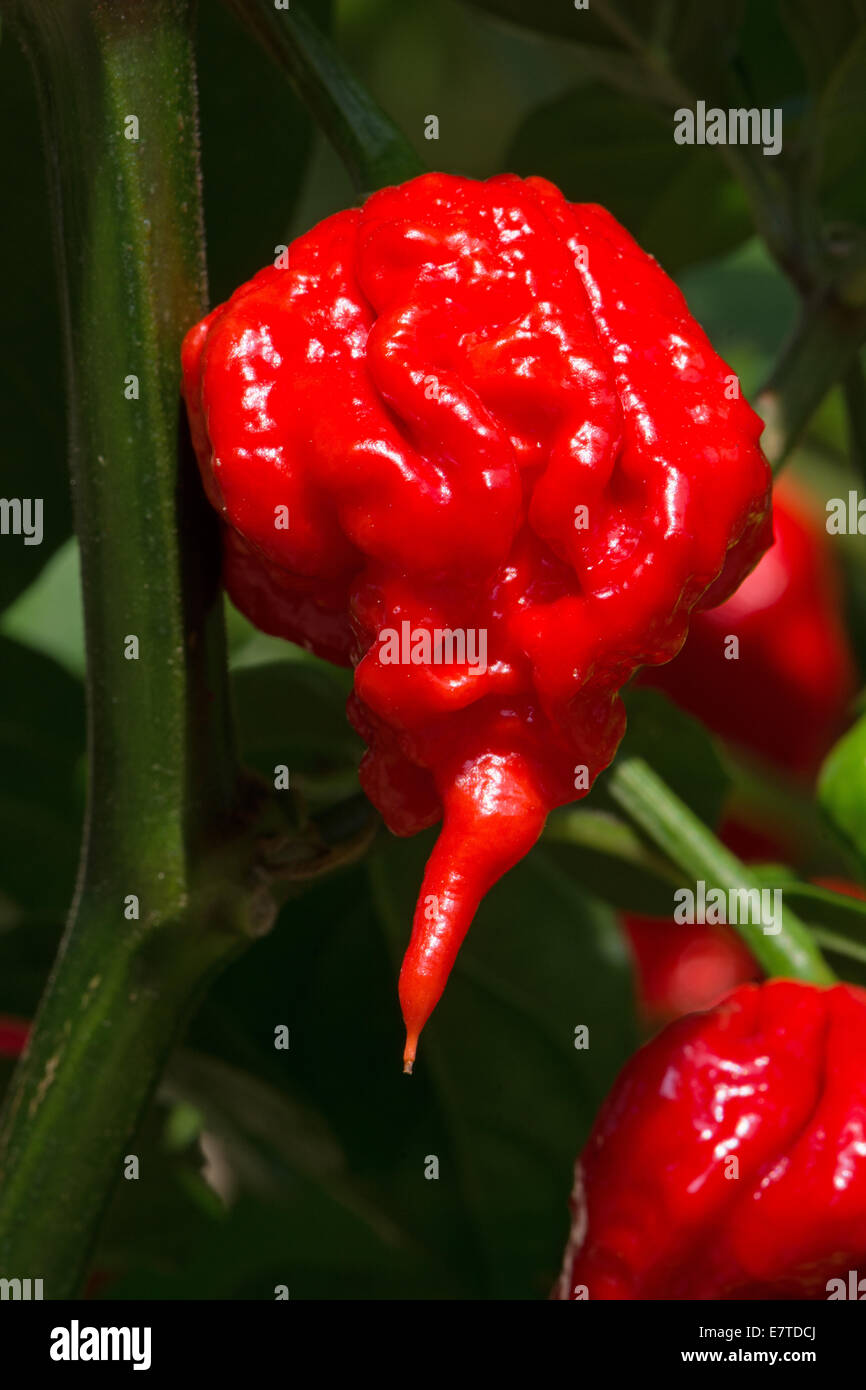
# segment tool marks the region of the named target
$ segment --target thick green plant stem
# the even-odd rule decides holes
[[[399,183],[426,171],[424,165],[404,135],[380,107],[344,63],[338,52],[297,3],[277,10],[272,0],[226,0],[271,56],[284,69],[300,99],[304,102],[344,163],[360,194],[364,195],[389,184]]]
[[[615,764],[609,775],[608,787],[613,798],[650,839],[687,877],[682,887],[689,888],[702,879],[707,889],[760,890],[764,886],[705,826],[641,758],[627,758]],[[750,922],[733,924],[767,974],[822,984],[832,983],[835,977],[818,949],[808,928],[785,906],[780,930],[766,933],[761,925]]]
[[[81,552],[87,645],[89,778],[85,847],[71,919],[24,1058],[14,1078],[0,1125],[0,1276],[43,1278],[46,1299],[72,1295],[79,1288],[101,1215],[170,1046],[209,976],[270,922],[275,907],[254,866],[252,847],[258,798],[236,774],[228,710],[215,520],[204,503],[184,444],[178,384],[180,336],[202,313],[205,295],[198,169],[196,91],[187,0],[22,0],[2,6],[32,59],[43,114],[65,321],[74,505]]]

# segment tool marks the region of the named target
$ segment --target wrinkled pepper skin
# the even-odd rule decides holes
[[[361,208],[336,213],[291,245],[286,268],[267,267],[188,333],[183,350],[184,394],[206,491],[225,522],[225,579],[230,596],[257,626],[355,669],[349,717],[370,747],[361,768],[362,785],[394,834],[410,835],[443,819],[443,827],[425,875],[400,984],[410,1070],[418,1035],[437,1000],[482,895],[535,843],[549,810],[583,795],[614,754],[625,725],[619,690],[641,664],[668,661],[683,643],[692,609],[727,598],[770,543],[768,469],[758,444],[761,425],[666,274],[602,207],[571,204],[546,180],[505,175],[485,182],[431,173],[372,195]],[[466,639],[466,659],[438,662],[423,646],[436,633],[456,632]]]
[[[664,691],[721,736],[777,766],[803,776],[812,776],[843,730],[857,684],[855,661],[843,621],[842,580],[837,558],[811,498],[787,476],[773,490],[774,545],[732,597],[723,605],[694,617],[687,642],[675,660],[641,678]],[[725,659],[725,641],[732,634],[739,639],[739,658]]]
[[[848,984],[824,988],[784,980],[742,986],[711,1012],[689,1016],[670,1025],[629,1060],[605,1102],[577,1166],[572,1201],[572,1230],[557,1291],[559,1299],[636,1300],[827,1299],[827,1281],[864,1266],[866,1247],[866,991]]]

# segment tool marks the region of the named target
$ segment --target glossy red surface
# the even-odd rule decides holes
[[[866,1252],[866,1075],[862,1063],[866,1042],[866,991],[845,984],[826,989],[782,980],[743,986],[711,1012],[691,1015],[669,1026],[629,1061],[605,1103],[577,1167],[572,1202],[573,1227],[556,1296],[562,1299],[826,1299],[828,1280],[862,1267]]]
[[[444,817],[443,831],[427,868],[400,983],[409,1063],[478,903],[491,884],[531,848],[550,808],[581,796],[614,755],[625,723],[618,691],[639,664],[669,660],[683,642],[692,608],[730,595],[769,543],[769,470],[758,446],[761,425],[669,278],[599,206],[571,206],[549,182],[507,175],[484,182],[432,173],[373,195],[361,209],[337,213],[291,245],[288,268],[267,267],[189,333],[183,347],[184,391],[205,486],[226,524],[226,580],[232,598],[258,625],[356,668],[350,717],[370,747],[361,769],[363,786],[395,834],[410,834]],[[410,634],[455,631],[485,635],[486,661],[388,661],[384,637],[406,623]],[[289,527],[274,525],[288,507]]]

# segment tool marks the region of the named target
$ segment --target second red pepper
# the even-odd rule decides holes
[[[672,1023],[628,1062],[607,1098],[576,1168],[572,1207],[573,1224],[557,1297],[597,1300],[826,1299],[830,1282],[866,1265],[866,991],[846,984],[826,989],[799,983],[775,981],[740,988],[716,1008]]]

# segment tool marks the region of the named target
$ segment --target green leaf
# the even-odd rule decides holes
[[[269,936],[221,977],[192,1027],[191,1045],[251,1074],[294,1105],[317,1113],[346,1159],[345,1174],[406,1238],[401,1247],[379,1241],[360,1250],[358,1217],[306,1181],[299,1199],[287,1170],[274,1220],[291,1202],[295,1228],[286,1234],[282,1258],[294,1296],[371,1297],[389,1285],[402,1297],[546,1297],[561,1258],[573,1161],[613,1076],[636,1043],[628,960],[612,914],[589,901],[538,849],[497,887],[480,910],[439,1008],[424,1034],[418,1065],[411,1080],[401,1074],[402,1033],[396,981],[431,835],[404,842],[383,834],[370,864],[318,885],[303,898],[303,913],[290,906]],[[248,1203],[231,1218],[246,1259],[259,1219]],[[581,1023],[590,1027],[589,1051],[574,1049],[574,1029]],[[290,1027],[290,1050],[274,1050],[274,1026]],[[439,1180],[424,1178],[428,1154],[439,1158]],[[318,1268],[306,1266],[307,1251],[318,1243]],[[267,1147],[277,1148],[279,1124]]]
[[[861,0],[834,0],[832,5],[818,6],[811,0],[780,0],[779,13],[799,53],[813,90],[820,92],[861,35],[866,24],[866,7]]]
[[[672,890],[682,882],[682,873],[646,836],[623,818],[609,791],[610,774],[602,774],[586,802],[552,813],[543,840],[554,863],[576,883],[617,909],[665,917],[672,911]],[[701,723],[677,708],[662,693],[638,685],[625,692],[629,723],[615,765],[630,757],[646,758],[674,790],[711,826],[718,822],[731,782],[712,738]]]
[[[43,538],[40,545],[25,545],[23,536],[1,535],[0,610],[35,579],[45,563],[70,534],[72,522],[66,459],[64,388],[61,366],[61,328],[52,258],[51,228],[37,106],[31,76],[20,46],[6,33],[0,46],[0,171],[0,186],[4,191],[4,215],[0,224],[0,296],[3,306],[3,332],[0,339],[0,461],[3,499],[43,499]]]
[[[139,1159],[139,1179],[120,1182],[108,1208],[91,1268],[110,1277],[106,1292],[114,1293],[113,1281],[132,1265],[149,1267],[166,1272],[176,1269],[188,1258],[189,1250],[206,1240],[212,1228],[220,1229],[227,1215],[219,1197],[206,1185],[201,1171],[205,1162],[193,1131],[183,1145],[173,1142],[172,1131],[182,1107],[170,1102],[167,1094],[162,1094],[150,1107],[130,1149]]]
[[[839,61],[828,76],[814,115],[813,138],[816,144],[819,167],[819,195],[823,209],[830,216],[862,223],[866,220],[866,194],[863,187],[863,158],[866,151],[866,28],[860,28],[847,47],[839,54]]]
[[[741,82],[740,98],[731,104],[738,106],[782,107],[785,111],[784,136],[786,145],[790,137],[789,116],[804,104],[806,97],[806,74],[801,54],[783,14],[785,1],[780,4],[759,0],[748,0],[737,36],[737,46],[733,61],[734,70]],[[775,163],[777,157],[772,157],[769,163]]]
[[[699,721],[681,710],[661,692],[646,687],[632,686],[624,692],[628,720],[626,732],[617,755],[617,762],[638,758],[645,759],[674,792],[689,806],[690,810],[710,827],[718,822],[730,784],[729,775],[714,739]],[[607,774],[603,774],[598,786],[606,798]]]
[[[661,851],[670,857],[690,880],[704,879],[709,886],[729,890],[755,889],[761,887],[753,871],[740,862],[707,828],[691,809],[641,757],[617,758],[610,775],[610,791],[616,802]],[[775,920],[773,932],[762,931],[755,922],[740,922],[737,928],[768,975],[807,980],[817,984],[831,983],[834,977],[820,953],[808,929],[786,905],[781,920]]]
[[[553,813],[545,832],[544,843],[555,864],[577,884],[619,910],[666,917],[672,909],[672,888],[681,883],[682,873],[641,831],[624,820],[608,789],[611,773],[602,773],[586,802]],[[700,722],[678,709],[665,695],[648,687],[633,686],[624,693],[629,723],[615,763],[631,758],[646,758],[677,794],[709,825],[718,823],[731,783],[711,735]]]
[[[84,624],[81,593],[80,557],[77,541],[74,535],[55,553],[35,580],[4,612],[0,621],[0,633],[49,656],[74,677],[83,680],[85,673]]]
[[[591,6],[586,10],[580,12],[570,0],[474,0],[469,0],[470,6],[488,13],[499,19],[536,30],[541,33],[582,43],[603,44],[616,44],[616,38],[598,17]]]
[[[313,1183],[297,1182],[291,1203],[276,1204],[242,1193],[223,1214],[199,1221],[184,1241],[182,1256],[169,1269],[157,1249],[148,1250],[146,1259],[128,1260],[126,1276],[108,1285],[104,1295],[112,1300],[275,1300],[279,1287],[287,1287],[291,1301],[349,1299],[400,1301],[414,1296],[426,1300],[461,1297],[460,1289],[421,1269],[412,1255],[390,1252],[362,1222],[347,1223],[343,1210]],[[186,1212],[187,1225],[197,1213]]]
[[[244,760],[272,783],[276,764],[287,765],[293,783],[296,775],[301,786],[309,789],[312,784],[326,782],[332,790],[344,789],[347,794],[357,786],[357,769],[364,746],[347,721],[345,707],[346,695],[345,684],[320,667],[292,660],[235,669],[231,678],[241,749]]]
[[[221,1061],[186,1050],[175,1055],[161,1086],[164,1095],[191,1105],[201,1112],[207,1132],[217,1138],[236,1182],[270,1200],[278,1200],[289,1175],[295,1174],[315,1183],[356,1218],[364,1222],[381,1242],[397,1247],[406,1243],[404,1236],[385,1213],[380,1211],[349,1174],[346,1156],[326,1123],[316,1111],[293,1098],[284,1084],[281,1090]]]
[[[754,761],[740,751],[726,754],[726,766],[733,780],[732,792],[725,805],[726,818],[757,831],[770,827],[777,843],[786,847],[786,857],[797,866],[799,873],[807,877],[844,877],[848,866],[838,842],[817,803],[811,786],[776,774],[763,763]]]
[[[502,19],[554,36],[568,39],[583,44],[619,46],[623,41],[623,25],[640,38],[648,40],[657,26],[660,12],[667,9],[672,27],[676,20],[687,20],[690,6],[682,0],[665,5],[663,0],[590,0],[588,5],[581,9],[571,0],[469,0],[472,5]]]
[[[673,887],[680,885],[682,874],[661,855],[651,849],[634,828],[610,812],[579,806],[555,813],[550,817],[544,836],[545,850],[555,864],[581,887],[617,909],[651,915],[665,916],[671,912]]]
[[[823,763],[818,782],[818,798],[821,806],[862,875],[866,874],[866,716],[862,716],[839,741]]]
[[[274,930],[220,977],[192,1024],[190,1050],[175,1059],[170,1071],[171,1094],[193,1104],[204,1116],[207,1147],[228,1180],[232,1206],[218,1221],[203,1223],[180,1260],[159,1261],[145,1234],[126,1251],[127,1277],[110,1291],[112,1297],[273,1297],[275,1282],[288,1283],[293,1298],[467,1298],[479,1292],[471,1280],[472,1246],[465,1229],[448,1154],[451,1140],[424,1084],[408,1085],[399,1068],[400,1036],[395,971],[384,947],[365,872],[356,868],[305,893],[302,911],[288,904]],[[443,1155],[443,1180],[428,1183],[423,1175],[425,1153]],[[289,1050],[274,1048],[274,1027],[282,1023],[290,1028]]]
[[[318,1114],[347,1158],[350,1173],[416,1248],[427,1252],[410,1277],[397,1247],[388,1247],[388,1265],[403,1272],[402,1297],[448,1296],[477,1297],[480,1290],[471,1228],[467,1226],[451,1154],[452,1142],[446,1117],[437,1110],[428,1077],[419,1075],[408,1085],[400,1066],[402,1043],[395,963],[387,953],[366,872],[358,867],[323,881],[304,894],[302,908],[288,903],[274,929],[219,979],[192,1026],[190,1045],[249,1073]],[[356,1256],[350,1273],[343,1245],[355,1245],[359,1221],[346,1207],[335,1208],[308,1184],[292,1214],[297,1230],[286,1238],[284,1256],[296,1269],[303,1249],[321,1247],[317,1274],[307,1270],[294,1275],[297,1296],[357,1296],[385,1277],[381,1241]],[[424,1180],[424,1154],[439,1154],[443,1170],[438,1183]],[[274,1028],[280,1023],[290,1028],[290,1047],[286,1052],[274,1048]],[[282,1202],[299,1200],[284,1188]]]
[[[555,1275],[567,1229],[565,1205],[574,1159],[614,1075],[635,1045],[628,963],[613,915],[588,899],[539,847],[488,894],[469,933],[443,997],[422,1037],[412,1088],[420,1079],[432,1087],[431,1101],[451,1137],[451,1152],[441,1156],[441,1170],[457,1183],[473,1243],[481,1296],[497,1298],[545,1297]],[[396,969],[404,949],[430,837],[424,835],[404,846],[384,838],[369,863],[375,894]],[[589,1049],[577,1051],[574,1032],[580,1024],[589,1028]],[[418,1200],[432,1201],[419,1185]]]
[[[643,70],[642,97],[669,105],[672,98],[690,96],[675,76],[688,80],[695,95],[711,102],[722,95],[746,6],[743,0],[727,0],[724,5],[697,4],[692,0],[591,0],[584,10],[565,0],[470,0],[474,6],[507,21],[523,25],[550,36],[567,39],[584,48],[590,72],[641,94],[641,89],[634,86],[632,65],[637,61]]]
[[[784,880],[783,885],[786,895],[803,900],[807,905],[802,911],[812,919],[828,928],[850,936],[866,949],[866,902],[814,884],[801,882],[795,878]]]
[[[752,225],[744,194],[712,147],[686,149],[674,143],[671,115],[648,110],[631,99],[594,84],[577,88],[531,115],[516,135],[507,163],[519,174],[540,174],[555,182],[572,202],[600,202],[671,272],[689,264],[723,254],[742,243],[751,233]],[[684,218],[683,208],[699,209],[699,214]]]
[[[775,865],[754,865],[755,876],[767,887],[781,887],[786,900],[794,902],[800,916],[807,920],[812,937],[830,959],[830,964],[843,978],[859,983],[866,983],[866,901],[801,880],[789,869]]]
[[[689,268],[678,279],[693,314],[706,331],[716,349],[738,374],[744,394],[751,397],[763,383],[776,359],[780,344],[790,333],[796,319],[798,302],[796,293],[757,238],[753,238],[723,261]]]

